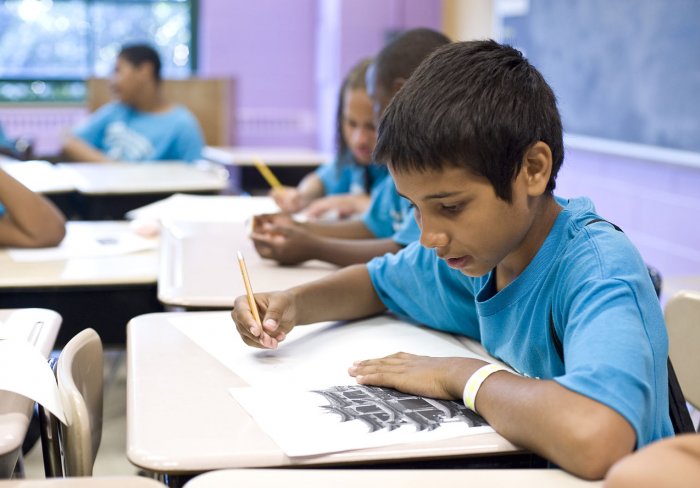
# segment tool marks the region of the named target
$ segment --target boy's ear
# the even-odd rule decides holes
[[[539,196],[545,193],[550,178],[552,167],[552,153],[550,147],[542,141],[538,141],[529,147],[524,156],[522,171],[526,180],[529,196]]]

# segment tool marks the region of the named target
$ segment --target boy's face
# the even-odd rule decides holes
[[[150,75],[149,74],[150,65],[143,63],[139,66],[137,66],[118,56],[111,81],[112,89],[119,100],[127,104],[133,103],[139,96]]]
[[[413,202],[416,219],[421,229],[420,241],[423,246],[434,249],[439,257],[445,260],[450,267],[460,270],[463,274],[475,277],[484,275],[498,266],[506,266],[517,275],[527,264],[531,258],[528,247],[532,244],[528,236],[535,214],[532,210],[525,168],[521,171],[512,184],[512,203],[507,202],[497,197],[491,184],[486,178],[473,174],[466,169],[447,166],[443,169],[424,172],[408,172],[396,173],[389,165],[390,171],[399,193]]]

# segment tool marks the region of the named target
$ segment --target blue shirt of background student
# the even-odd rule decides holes
[[[380,185],[388,173],[386,165],[381,165],[372,163],[366,166],[356,163],[351,153],[348,149],[344,154],[329,162],[322,165],[316,169],[316,174],[323,184],[325,195],[343,194],[346,193],[354,194],[369,193]],[[369,189],[366,188],[366,175],[368,176],[370,185]]]
[[[2,126],[0,126],[0,147],[12,148],[12,143],[7,137],[2,128]]]
[[[112,159],[126,161],[180,160],[192,162],[199,159],[204,145],[201,130],[194,116],[184,106],[177,106],[165,112],[159,113],[147,113],[138,111],[123,103],[113,102],[98,109],[84,124],[75,130],[76,136],[92,145]]]
[[[365,225],[376,238],[390,238],[399,245],[405,246],[419,239],[420,235],[420,230],[415,220],[413,209],[409,201],[398,194],[393,179],[388,175],[380,185],[372,192],[370,206],[363,216],[362,220]]]
[[[540,250],[521,274],[505,288],[496,293],[494,272],[474,279],[448,267],[435,253],[416,242],[396,254],[373,259],[367,265],[375,290],[390,311],[440,330],[464,335],[480,341],[489,353],[507,363],[519,372],[533,378],[552,379],[569,389],[609,406],[623,416],[636,431],[637,448],[673,433],[668,407],[667,371],[668,341],[660,305],[644,262],[626,236],[605,222],[585,225],[598,217],[590,200],[581,198],[568,201],[558,200],[564,207]],[[550,314],[563,344],[565,365],[559,359],[550,330]]]

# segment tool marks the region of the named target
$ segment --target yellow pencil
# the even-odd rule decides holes
[[[261,174],[270,186],[274,189],[279,189],[283,188],[282,184],[272,172],[269,168],[258,156],[253,157],[253,161],[256,167]]]
[[[249,306],[256,322],[260,325],[262,330],[262,325],[257,305],[255,301],[246,266],[242,253],[239,250],[237,254],[241,272],[243,279]]]

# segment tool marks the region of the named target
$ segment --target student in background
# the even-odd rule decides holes
[[[657,442],[623,459],[612,467],[606,478],[604,488],[692,488],[700,485],[700,434],[687,434]]]
[[[256,294],[263,327],[253,319],[245,296],[236,299],[232,316],[244,341],[251,346],[274,348],[298,325],[331,320],[352,320],[388,311],[433,328],[478,339],[488,352],[511,366],[516,374],[471,358],[424,357],[403,353],[355,362],[348,371],[361,384],[394,388],[407,393],[442,399],[461,399],[510,442],[543,456],[581,478],[600,479],[617,460],[653,441],[674,434],[668,410],[667,371],[668,344],[662,311],[643,259],[625,235],[600,218],[588,198],[564,199],[553,196],[557,174],[564,157],[561,121],[553,92],[537,70],[517,50],[488,40],[444,45],[425,60],[390,103],[379,126],[375,160],[385,161],[400,193],[413,202],[422,236],[402,251],[340,270],[327,278],[281,292]]]
[[[194,161],[200,158],[203,142],[201,130],[194,116],[183,106],[173,104],[164,98],[161,85],[161,63],[157,52],[149,46],[137,44],[124,47],[119,53],[111,85],[118,100],[107,104],[99,109],[81,126],[77,128],[64,144],[63,153],[66,158],[73,161],[89,161],[94,162],[116,160],[122,161],[175,160]]]
[[[65,234],[64,216],[48,199],[31,191],[0,168],[0,246],[25,247],[49,247],[59,245]]]
[[[318,170],[307,175],[296,188],[286,187],[274,190],[270,193],[284,212],[296,213],[304,209],[308,217],[319,217],[330,211],[336,211],[340,219],[364,212],[369,204],[371,191],[378,186],[387,175],[386,166],[374,164],[371,158],[376,140],[376,132],[371,101],[367,93],[365,81],[366,73],[371,60],[367,58],[358,63],[349,73],[342,84],[339,96],[336,121],[337,152],[335,160],[321,166]]]
[[[318,259],[342,266],[366,262],[373,257],[396,252],[417,239],[420,234],[409,202],[399,195],[391,178],[387,177],[372,193],[369,207],[361,219],[341,222],[315,222],[297,223],[285,214],[258,216],[252,237],[257,251],[263,257],[276,260],[281,264],[290,265],[313,259]],[[412,29],[400,35],[382,49],[367,70],[367,91],[372,101],[375,121],[378,121],[389,100],[401,87],[424,58],[438,47],[451,41],[441,33],[427,29]]]

